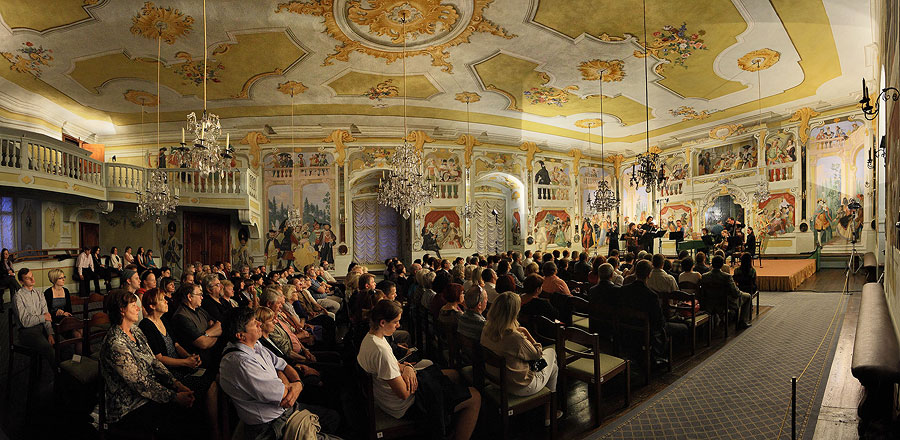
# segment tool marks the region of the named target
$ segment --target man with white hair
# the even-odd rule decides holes
[[[487,306],[488,301],[487,294],[484,288],[476,285],[465,292],[464,296],[464,300],[466,307],[466,311],[457,318],[457,332],[464,336],[480,341],[482,331],[486,320],[483,313]]]

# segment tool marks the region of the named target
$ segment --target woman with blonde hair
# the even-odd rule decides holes
[[[524,273],[525,273],[525,277],[527,277],[532,274],[536,274],[540,275],[540,267],[537,262],[533,262],[528,264],[525,268]]]
[[[64,318],[72,315],[72,309],[71,298],[69,290],[65,287],[66,276],[62,270],[57,268],[49,271],[48,276],[51,286],[44,291],[45,299],[47,303],[47,309],[51,316],[53,322],[59,322]],[[76,337],[82,336],[82,329],[71,330],[71,336]],[[76,353],[80,354],[82,351],[82,343],[77,343],[75,347]]]
[[[541,343],[537,343],[527,330],[519,325],[517,319],[521,306],[521,300],[518,294],[511,292],[504,292],[499,295],[491,305],[480,341],[483,347],[505,358],[507,386],[511,393],[518,396],[529,396],[537,393],[546,386],[552,392],[556,391],[558,369],[555,350],[551,348],[542,349]]]

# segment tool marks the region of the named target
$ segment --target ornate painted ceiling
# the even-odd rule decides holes
[[[649,65],[650,131],[655,143],[733,122],[753,123],[760,116],[788,115],[802,106],[821,108],[844,106],[858,100],[860,77],[873,78],[873,24],[868,0],[647,0],[647,40],[643,38],[641,1],[626,0],[209,0],[207,9],[208,105],[231,128],[286,127],[293,111],[297,127],[328,126],[399,127],[403,93],[407,93],[411,126],[465,132],[469,120],[474,134],[548,142],[551,148],[584,147],[589,119],[600,119],[610,151],[642,150],[646,124],[644,56]],[[0,3],[0,121],[40,121],[47,125],[68,121],[115,145],[115,137],[135,132],[137,124],[154,122],[158,101],[164,130],[174,134],[188,112],[202,109],[203,24],[201,0],[164,0],[158,3],[126,0],[5,0]],[[407,78],[404,89],[400,54],[407,45]],[[157,50],[160,54],[160,91],[157,97]],[[400,16],[409,14],[404,34]],[[599,127],[592,128],[594,142],[599,141]]]

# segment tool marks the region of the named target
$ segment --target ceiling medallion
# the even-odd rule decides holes
[[[601,79],[605,82],[611,82],[623,80],[625,76],[624,67],[624,62],[621,60],[610,60],[606,61],[596,59],[580,63],[579,68],[582,74],[582,79],[589,81],[595,81]]]
[[[178,9],[157,7],[151,2],[146,2],[138,15],[132,18],[133,25],[130,29],[131,33],[137,35],[150,39],[155,40],[159,37],[168,44],[174,44],[177,38],[185,35],[190,32],[194,19],[181,13]]]
[[[737,63],[740,68],[745,71],[754,72],[770,68],[780,60],[780,53],[774,50],[765,48],[749,52],[737,60]]]
[[[703,110],[698,113],[693,107],[684,105],[677,108],[668,110],[672,116],[683,118],[682,121],[697,120],[702,120],[707,118],[712,114],[707,110]]]
[[[158,96],[154,94],[145,91],[135,90],[127,90],[124,94],[124,98],[125,100],[141,106],[153,107],[158,105],[159,101]]]
[[[278,85],[277,90],[278,91],[287,95],[294,96],[301,94],[308,90],[306,86],[300,82],[296,81],[287,81]]]
[[[589,119],[584,119],[575,121],[575,126],[581,128],[586,128],[590,129],[598,127],[602,125],[602,120],[598,118],[593,118]]]
[[[453,2],[464,3],[459,0],[370,0],[366,2],[359,0],[294,0],[277,4],[276,13],[285,12],[322,17],[328,35],[339,41],[335,52],[326,56],[322,66],[332,65],[334,61],[349,61],[349,55],[353,52],[359,52],[385,60],[391,63],[401,58],[428,55],[432,58],[432,65],[441,67],[444,72],[452,73],[453,68],[448,59],[450,55],[446,49],[468,42],[475,32],[487,33],[510,40],[516,36],[484,17],[484,12],[494,0],[474,0],[470,6],[454,5]],[[405,13],[408,18],[406,38],[398,31],[402,25],[400,17]],[[404,42],[411,46],[404,54],[399,49]],[[340,17],[335,17],[335,10],[343,11]]]
[[[462,92],[456,94],[454,99],[460,102],[465,103],[474,103],[480,101],[481,97],[478,93],[472,92]]]

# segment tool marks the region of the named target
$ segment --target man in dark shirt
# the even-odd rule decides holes
[[[218,361],[215,347],[220,346],[219,342],[222,331],[221,322],[213,321],[205,310],[201,308],[203,297],[202,290],[199,285],[187,284],[181,287],[177,293],[181,301],[180,306],[171,319],[174,339],[191,354],[200,354],[203,365],[211,366]]]
[[[598,267],[598,274],[599,282],[589,290],[588,297],[590,303],[602,306],[615,307],[619,306],[621,302],[622,289],[614,284],[611,280],[613,273],[613,267],[608,263],[604,263]]]
[[[579,260],[574,264],[573,273],[573,277],[576,281],[583,282],[588,282],[588,276],[591,270],[591,265],[587,261],[588,254],[584,252],[579,255]]]
[[[749,322],[751,313],[750,301],[751,297],[750,293],[741,292],[736,285],[731,275],[721,271],[725,261],[724,257],[717,256],[712,259],[712,269],[707,273],[703,275],[700,281],[701,298],[713,298],[718,295],[727,295],[727,306],[729,311],[740,311],[740,320],[737,325],[738,330],[744,329],[751,326]],[[719,312],[717,309],[713,312]]]
[[[646,286],[645,282],[652,269],[652,265],[649,261],[641,260],[635,264],[635,280],[621,289],[621,306],[648,313],[651,337],[651,354],[656,364],[665,363],[666,345],[667,338],[666,327],[666,322],[663,316],[658,295]],[[639,346],[639,341],[631,341],[629,351],[639,347],[632,345],[636,342]]]

